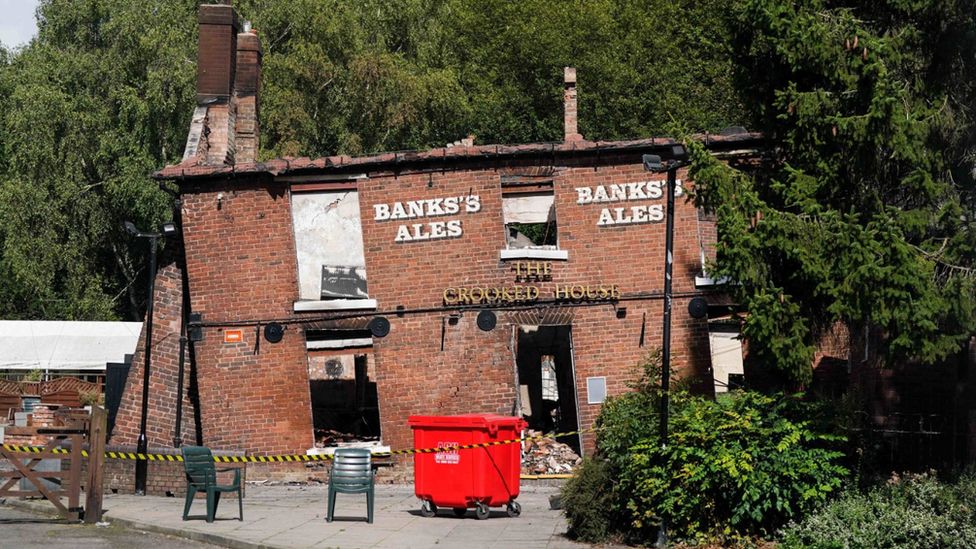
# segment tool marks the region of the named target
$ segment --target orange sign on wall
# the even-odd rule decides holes
[[[224,343],[238,343],[243,341],[243,331],[239,329],[232,330],[224,330]]]

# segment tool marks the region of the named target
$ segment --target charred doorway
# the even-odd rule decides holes
[[[534,326],[525,325],[517,327],[516,358],[520,389],[521,411],[530,428],[548,433],[578,431],[578,412],[570,326]],[[560,442],[567,444],[577,453],[581,455],[580,440],[578,436],[560,438]]]
[[[380,429],[378,399],[376,383],[370,376],[370,370],[374,368],[371,343],[368,332],[351,334],[347,332],[340,335],[320,332],[309,338],[308,348],[309,379],[315,447],[324,447],[351,441],[380,441]]]

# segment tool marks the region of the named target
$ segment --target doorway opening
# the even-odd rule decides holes
[[[380,441],[379,405],[376,383],[368,374],[374,367],[371,339],[368,332],[335,330],[308,334],[308,354],[310,390],[315,447],[327,447],[346,442]]]
[[[517,329],[516,359],[520,389],[521,413],[528,423],[529,428],[547,433],[577,431],[579,427],[575,377],[573,364],[571,326],[541,326],[521,325]],[[558,441],[570,446],[577,454],[581,455],[580,437],[576,436],[562,437]]]

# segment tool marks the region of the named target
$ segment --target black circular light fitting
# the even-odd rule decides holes
[[[377,316],[369,321],[368,328],[373,336],[381,338],[389,334],[390,330],[390,323],[388,319],[382,316]]]
[[[267,341],[271,343],[277,343],[282,340],[285,328],[279,323],[273,322],[264,326],[264,336]]]
[[[493,311],[487,310],[482,310],[477,316],[476,324],[482,331],[490,331],[495,328],[497,321],[497,316]]]
[[[334,379],[338,378],[343,374],[344,370],[343,363],[338,359],[334,358],[329,360],[325,363],[325,367],[326,375],[330,378]]]
[[[689,314],[692,318],[699,319],[706,318],[708,311],[708,304],[706,299],[701,297],[693,297],[688,304],[688,310]]]

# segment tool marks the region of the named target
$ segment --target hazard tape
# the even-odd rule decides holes
[[[537,435],[482,443],[463,445],[455,445],[421,449],[412,449],[398,450],[387,452],[377,452],[372,454],[377,456],[420,454],[431,453],[440,453],[455,450],[484,448],[501,445],[511,444],[526,441],[539,440],[547,438],[551,438],[555,439],[587,432],[594,431],[595,428],[584,430],[567,432],[548,435]]]
[[[550,438],[555,439],[595,431],[596,427],[588,429],[545,435],[538,435],[474,444],[445,446],[432,448],[396,450],[385,452],[372,452],[372,456],[383,457],[402,455],[437,453],[459,450],[484,448]],[[327,461],[334,459],[332,455],[287,454],[289,455],[250,456],[213,456],[213,460],[218,463],[271,463]],[[150,454],[126,452],[105,451],[104,456],[109,459],[155,461],[178,462],[184,461],[182,455],[174,454]],[[58,448],[48,449],[42,446],[27,446],[7,444],[2,444],[3,448],[8,451],[20,453],[35,453],[50,452],[56,454],[70,454],[70,449]],[[82,456],[87,458],[90,454],[85,450],[81,450]]]

